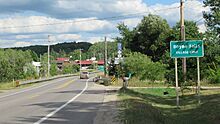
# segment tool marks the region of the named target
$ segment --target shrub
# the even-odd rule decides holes
[[[29,63],[25,65],[24,68],[24,77],[28,79],[35,78],[37,78],[37,73],[35,67],[30,63]]]
[[[125,72],[128,73],[130,72],[131,73],[136,77],[137,77],[141,80],[145,80],[147,79],[153,81],[153,82],[157,80],[162,80],[164,79],[165,71],[166,73],[165,65],[158,62],[152,62],[150,58],[144,54],[138,53],[135,52],[128,55],[125,59],[124,68],[125,66]]]
[[[54,63],[52,63],[50,68],[50,72],[51,76],[57,75],[58,73],[58,69],[56,64]]]
[[[72,65],[70,64],[66,65],[64,65],[62,73],[65,74],[69,74],[74,73],[79,71],[79,66],[75,64]]]
[[[209,71],[210,73],[208,74],[210,74],[208,78],[209,82],[212,83],[220,83],[220,68],[215,68],[217,69],[210,69]]]

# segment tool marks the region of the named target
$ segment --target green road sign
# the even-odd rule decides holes
[[[200,40],[196,41],[171,41],[170,44],[170,54],[171,58],[181,58],[198,57],[202,57],[204,56],[204,52],[203,41],[199,41]]]

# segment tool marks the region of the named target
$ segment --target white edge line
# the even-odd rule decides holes
[[[35,124],[40,124],[44,121],[48,119],[48,118],[52,116],[62,109],[70,103],[72,102],[81,95],[82,95],[83,92],[87,89],[88,85],[88,82],[89,78],[86,82],[86,84],[83,90],[78,94],[71,99],[67,102],[61,106],[50,113],[44,117],[40,119],[40,120],[34,123]]]
[[[54,83],[50,83],[42,85],[38,87],[34,87],[30,89],[24,90],[10,94],[6,95],[0,97],[0,99],[11,96],[25,92],[29,91],[43,87],[51,84],[58,83],[56,82],[52,82]]]

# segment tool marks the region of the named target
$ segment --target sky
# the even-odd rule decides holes
[[[167,20],[167,21],[171,27],[179,21],[180,17],[179,10],[180,0],[0,0],[0,48],[20,47],[34,45],[48,45],[48,35],[50,35],[50,44],[74,41],[79,42],[87,42],[94,43],[99,41],[103,41],[105,35],[109,41],[120,35],[118,29],[116,28],[119,23],[124,23],[131,29],[139,24],[143,16],[150,14],[156,14]],[[206,30],[202,16],[202,11],[208,11],[208,8],[204,8],[202,0],[185,0],[185,19],[189,20],[196,21],[199,28],[200,32],[204,32]]]

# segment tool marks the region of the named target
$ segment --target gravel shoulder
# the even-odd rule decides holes
[[[117,117],[119,113],[119,111],[118,104],[119,104],[117,96],[117,91],[120,89],[117,87],[104,87],[106,88],[105,93],[105,94],[102,107],[99,110],[95,119],[94,120],[94,124],[122,124],[118,121]]]

